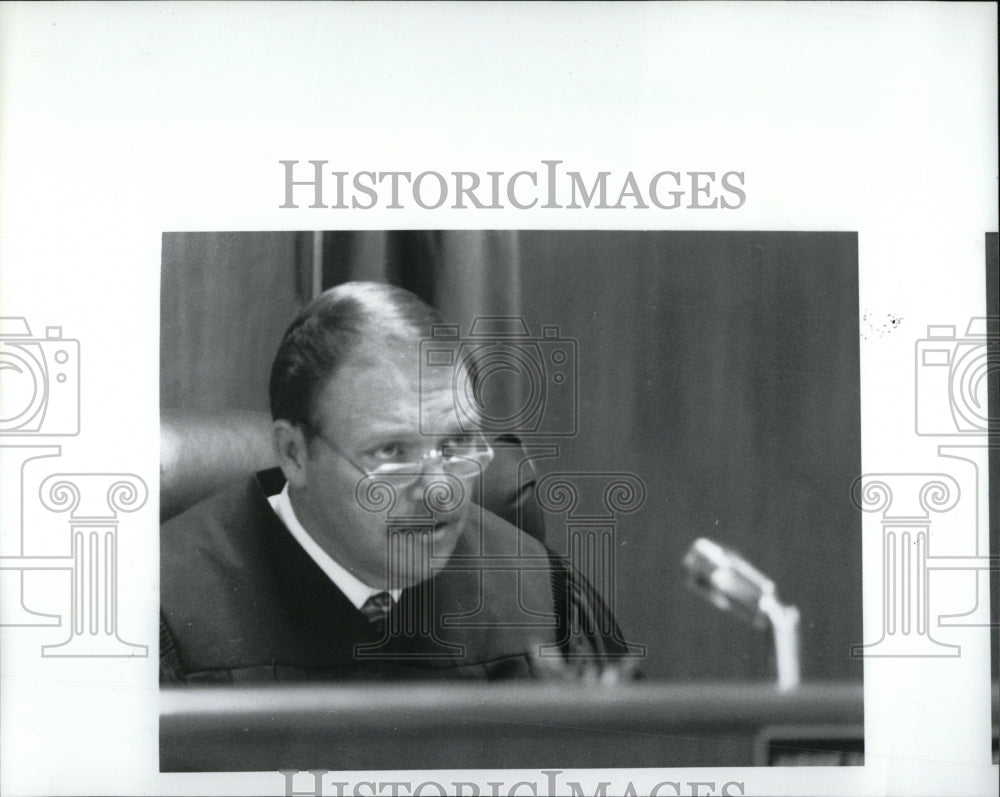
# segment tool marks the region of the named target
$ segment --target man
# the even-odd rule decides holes
[[[436,320],[433,310],[409,292],[385,284],[349,283],[330,289],[312,302],[288,328],[273,364],[270,387],[274,445],[280,466],[203,502],[163,526],[161,544],[161,677],[164,682],[250,683],[263,681],[432,678],[519,679],[572,670],[561,662],[608,662],[623,658],[626,650],[608,609],[583,578],[532,538],[475,503],[477,478],[494,453],[478,432],[464,428],[456,411],[454,389],[472,376],[464,368],[420,370],[419,343]]]

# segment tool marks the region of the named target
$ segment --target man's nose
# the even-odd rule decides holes
[[[464,500],[467,489],[464,483],[445,469],[439,459],[425,461],[422,465],[420,473],[407,487],[407,497],[413,504],[433,514],[451,512],[459,508]]]
[[[425,500],[427,491],[433,488],[435,484],[442,481],[445,477],[445,473],[440,455],[429,454],[422,458],[417,465],[417,469],[406,489],[407,497],[411,500]]]

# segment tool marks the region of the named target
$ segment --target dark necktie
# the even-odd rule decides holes
[[[373,595],[366,600],[360,610],[369,622],[374,625],[384,622],[392,606],[392,599],[388,592],[383,591]]]

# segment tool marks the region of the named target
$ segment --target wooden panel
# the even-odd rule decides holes
[[[308,292],[308,260],[305,235],[292,232],[201,232],[163,234],[161,301],[161,407],[268,410],[267,387],[271,363],[284,330],[296,314]]]

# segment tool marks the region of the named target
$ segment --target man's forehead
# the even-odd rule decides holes
[[[454,372],[449,369],[421,369],[419,347],[398,346],[377,347],[366,345],[340,366],[323,390],[320,401],[323,406],[317,408],[321,414],[334,420],[375,430],[384,427],[412,427],[428,433],[453,429],[457,418],[454,407],[454,390],[459,388]],[[464,370],[457,374],[464,379]]]
[[[362,344],[338,369],[333,378],[349,385],[354,384],[378,385],[388,390],[417,392],[451,390],[456,376],[455,369],[423,368],[420,357],[421,353],[418,346],[397,342],[381,346],[371,343]],[[465,368],[460,368],[459,375],[465,375]]]

